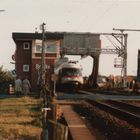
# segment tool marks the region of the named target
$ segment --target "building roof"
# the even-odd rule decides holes
[[[42,39],[42,33],[36,33],[38,32],[34,33],[25,33],[17,32],[13,32],[12,35],[12,37],[14,41],[19,40],[29,40],[38,39]],[[87,33],[73,32],[46,32],[45,35],[46,35],[46,39],[63,39],[64,37],[64,35],[69,34],[76,34],[79,35],[77,34],[82,35],[92,35],[99,36],[99,34],[95,33]]]
[[[19,40],[27,40],[25,39],[29,40],[38,39],[42,39],[42,34],[40,33],[25,33],[13,32],[12,35],[12,37],[14,41]],[[46,35],[46,39],[63,39],[63,35],[64,36],[62,33],[57,33],[53,32],[55,33],[49,32],[47,32]]]

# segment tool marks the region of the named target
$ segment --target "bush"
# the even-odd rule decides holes
[[[6,92],[7,92],[9,87],[9,84],[13,84],[14,82],[14,78],[11,72],[12,71],[3,70],[3,66],[0,66],[0,92],[3,92],[1,93]]]

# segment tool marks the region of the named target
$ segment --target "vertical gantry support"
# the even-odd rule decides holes
[[[123,88],[126,88],[127,86],[127,38],[128,34],[123,34],[123,30],[121,30],[122,35],[121,38],[121,43],[120,41],[121,45],[121,49],[123,50],[123,54],[121,56],[123,60],[122,73],[123,73],[122,78],[123,76],[123,84],[122,82],[123,86],[122,84]]]
[[[91,56],[93,59],[93,66],[91,75],[89,76],[89,80],[88,81],[90,82],[88,82],[91,87],[96,87],[97,85],[98,69],[99,69],[99,55],[94,55],[96,56],[92,55]]]
[[[124,51],[123,64],[124,71],[123,80],[123,88],[126,88],[127,86],[127,36],[129,35],[125,34],[124,35]]]
[[[127,86],[127,40],[128,34],[124,34],[123,31],[125,30],[120,30],[121,32],[120,36],[121,40],[118,39],[118,36],[114,35],[113,35],[116,40],[121,44],[121,46],[120,50],[122,50],[121,54],[119,54],[120,58],[121,56],[123,60],[122,71],[122,76],[123,84],[122,82],[123,86],[122,84],[123,88],[126,88]]]

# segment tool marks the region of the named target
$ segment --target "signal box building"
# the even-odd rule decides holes
[[[100,42],[100,38],[99,34],[80,33],[76,33],[56,32],[46,32],[45,35],[46,39],[45,44],[46,42],[45,48],[45,52],[46,72],[46,78],[49,83],[51,79],[51,75],[54,71],[54,66],[55,62],[59,59],[61,55],[67,54],[74,55],[87,55],[88,50],[89,53],[91,47],[92,48],[100,48],[101,44]],[[37,87],[39,76],[41,60],[42,42],[42,34],[40,33],[18,33],[14,32],[13,34],[12,32],[12,37],[16,45],[16,48],[14,56],[15,62],[15,66],[16,74],[22,79],[26,76],[27,76],[31,83],[32,87],[32,91],[35,92],[37,91]],[[94,78],[97,77],[98,69],[98,59],[94,59],[97,61],[94,61],[96,65],[97,66],[93,68],[93,72],[92,73]],[[96,52],[95,54],[95,58],[99,58]],[[81,50],[81,52],[79,48],[83,48]],[[85,48],[87,51],[83,51]],[[65,51],[68,49],[70,51]]]

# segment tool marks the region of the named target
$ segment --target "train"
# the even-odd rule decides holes
[[[56,88],[58,90],[65,90],[72,91],[76,90],[81,89],[84,82],[83,76],[82,73],[82,66],[77,62],[79,61],[67,61],[69,62],[65,62],[58,68],[57,72],[54,73],[57,75]]]

